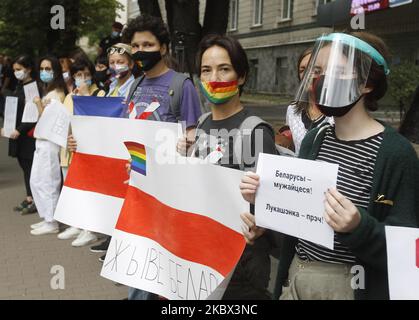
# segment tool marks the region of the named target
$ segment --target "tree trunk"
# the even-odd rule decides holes
[[[229,10],[229,0],[219,0],[215,1],[207,0],[205,12],[204,22],[203,29],[203,36],[210,34],[225,34],[227,29],[228,24]]]
[[[419,85],[415,92],[413,101],[411,106],[406,113],[403,121],[400,127],[400,133],[412,142],[419,144]]]
[[[170,30],[172,42],[172,53],[179,65],[179,71],[183,72],[187,72],[191,74],[195,73],[195,57],[201,36],[201,27],[199,23],[199,0],[166,0],[166,7],[168,23]]]
[[[159,5],[158,0],[138,0],[138,4],[140,9],[140,13],[143,14],[147,14],[153,16],[162,18],[161,11]]]

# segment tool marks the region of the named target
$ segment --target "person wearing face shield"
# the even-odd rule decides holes
[[[390,71],[387,63],[388,51],[384,42],[375,35],[364,32],[334,33],[317,38],[310,62],[296,97],[296,101],[314,101],[323,114],[334,117],[335,125],[326,124],[309,132],[303,140],[299,158],[339,164],[337,187],[325,190],[324,207],[324,219],[335,232],[334,249],[331,250],[302,239],[285,236],[283,240],[275,292],[275,297],[285,300],[310,299],[389,299],[385,229],[386,224],[418,228],[419,218],[419,163],[415,152],[409,142],[391,127],[383,122],[376,120],[369,112],[377,110],[377,102],[387,91],[387,76]],[[243,177],[241,187],[242,196],[253,204],[260,180],[257,175]],[[362,266],[365,272],[365,288],[351,287],[352,276],[351,269],[354,265]],[[254,226],[254,231],[248,238],[253,241],[257,235],[258,227]]]

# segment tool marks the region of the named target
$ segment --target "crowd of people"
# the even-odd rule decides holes
[[[67,149],[47,140],[34,138],[35,123],[22,123],[22,116],[26,101],[23,86],[35,82],[41,95],[34,100],[40,116],[53,99],[61,102],[73,113],[73,96],[124,97],[127,103],[123,117],[135,119],[152,103],[157,101],[160,106],[149,119],[154,121],[185,122],[185,135],[177,144],[177,151],[184,156],[205,158],[217,151],[211,162],[244,172],[240,188],[243,198],[250,203],[251,212],[242,213],[243,231],[247,244],[224,295],[224,299],[272,299],[268,288],[271,271],[270,254],[279,251],[278,277],[274,294],[275,299],[389,299],[384,225],[419,227],[418,182],[419,166],[416,154],[409,142],[388,125],[375,119],[369,112],[377,109],[377,102],[387,91],[388,51],[384,42],[376,36],[365,32],[335,33],[319,38],[314,46],[301,53],[296,70],[300,83],[295,101],[288,106],[286,121],[292,136],[291,149],[300,158],[339,164],[337,188],[325,191],[325,220],[335,232],[334,249],[330,250],[310,242],[256,226],[253,206],[260,179],[255,173],[258,153],[280,154],[274,131],[270,124],[255,116],[242,105],[240,98],[249,75],[249,65],[245,51],[236,39],[223,35],[209,35],[201,41],[196,60],[199,82],[196,86],[189,77],[172,69],[170,54],[170,32],[160,18],[143,15],[130,21],[125,28],[117,23],[113,25],[112,35],[101,42],[99,54],[93,63],[80,49],[62,58],[48,55],[35,62],[32,56],[22,55],[14,59],[3,79],[3,94],[19,97],[16,129],[9,139],[9,156],[16,157],[24,175],[26,198],[14,209],[24,214],[38,213],[42,221],[31,226],[31,235],[57,234],[60,240],[72,239],[73,247],[87,246],[103,238],[103,242],[90,248],[94,252],[106,252],[111,238],[70,226],[60,232],[60,225],[54,218],[54,213],[73,153],[77,151],[77,143],[70,130]],[[354,291],[350,284],[350,265],[362,264],[366,271],[366,289]],[[160,299],[157,295],[130,287],[129,299]],[[212,112],[202,114],[199,89]],[[252,132],[246,141],[235,138],[245,130]],[[392,202],[379,202],[378,195],[383,195]],[[243,152],[237,153],[236,141],[240,141]],[[238,155],[255,155],[247,158]]]

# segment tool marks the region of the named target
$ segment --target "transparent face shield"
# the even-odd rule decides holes
[[[366,49],[375,49],[365,42],[355,37],[346,34],[336,33],[321,37],[316,41],[313,52],[296,96],[296,102],[314,103],[319,106],[330,108],[341,108],[346,107],[355,103],[362,97],[368,78],[373,57],[369,55]]]

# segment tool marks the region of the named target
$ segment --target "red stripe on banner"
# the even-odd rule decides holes
[[[419,267],[419,237],[416,241],[416,265],[418,269]]]
[[[149,116],[153,114],[153,112],[143,112],[138,118],[138,119],[142,120],[146,120],[150,117]]]
[[[127,160],[118,159],[80,153],[75,153],[72,160],[65,183],[64,185],[71,188],[103,194],[120,198],[124,198],[128,187],[124,182],[129,179],[126,169]]]
[[[243,235],[207,217],[175,209],[162,203],[155,198],[134,187],[129,186],[123,206],[115,229],[154,240],[173,254],[183,259],[210,267],[225,276],[232,270],[239,259],[245,246],[245,241]]]

